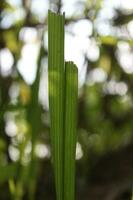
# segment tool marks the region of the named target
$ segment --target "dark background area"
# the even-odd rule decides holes
[[[51,200],[55,199],[54,179],[51,161],[51,152],[49,126],[48,92],[47,75],[47,55],[48,51],[47,38],[47,12],[49,8],[55,11],[65,11],[66,16],[65,55],[67,60],[71,60],[75,62],[79,69],[79,88],[78,111],[78,129],[77,133],[78,137],[76,153],[76,200],[132,200],[133,166],[133,60],[133,0],[127,0],[58,0],[1,0],[0,3],[0,200]]]

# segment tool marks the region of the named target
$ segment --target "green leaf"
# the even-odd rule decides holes
[[[65,102],[65,137],[64,141],[65,145],[64,160],[64,200],[74,200],[75,198],[75,158],[76,148],[77,132],[76,128],[77,124],[77,108],[78,88],[78,71],[76,65],[73,64],[73,62],[66,62],[65,67],[65,90],[66,92],[65,97],[66,95]]]
[[[66,62],[64,67],[64,15],[55,14],[49,11],[48,22],[48,41],[49,45],[48,58],[49,92],[49,101],[50,119],[51,125],[50,123],[51,133],[52,151],[53,161],[55,176],[55,180],[57,200],[75,200],[75,162],[76,140],[77,108],[78,86],[78,72],[76,67],[73,62]]]
[[[48,47],[49,45],[48,54],[48,67],[49,89],[49,107],[50,111],[51,135],[52,148],[53,162],[55,174],[56,189],[57,197],[58,200],[62,200],[63,198],[63,145],[63,138],[64,128],[63,130],[64,124],[64,71],[64,13],[63,15],[52,13],[54,12],[49,11],[48,16]]]

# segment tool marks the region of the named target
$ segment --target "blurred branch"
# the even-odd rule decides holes
[[[28,21],[28,18],[30,14],[31,0],[22,0],[23,6],[25,10],[26,14],[26,18]]]
[[[62,0],[58,0],[57,4],[57,8],[58,8],[57,12],[60,13],[62,5]]]
[[[113,22],[114,26],[120,26],[124,25],[128,23],[132,20],[133,20],[133,13],[129,13],[129,14],[123,12],[123,11],[116,9],[116,16],[114,18]]]

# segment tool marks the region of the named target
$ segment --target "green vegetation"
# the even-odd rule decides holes
[[[64,200],[74,200],[75,198],[75,162],[77,134],[77,108],[78,88],[78,74],[77,67],[71,62],[66,62],[65,65],[65,113],[64,122],[65,120],[64,127],[65,127],[64,130],[65,135],[64,136]]]
[[[64,97],[65,93],[64,88],[64,16],[54,14],[49,11],[48,26],[48,38],[49,42],[48,55],[48,59],[49,65],[48,63],[49,71],[49,102],[50,114],[51,128],[52,150],[53,160],[55,172],[56,187],[57,195],[57,199],[61,200],[62,198],[63,200],[63,151],[64,143],[63,145],[64,137]]]
[[[133,164],[133,16],[133,5],[132,0],[82,0],[74,0],[69,1],[65,0],[0,0],[0,200],[63,200],[70,199],[79,200],[132,200]],[[78,67],[78,102],[77,99],[77,74],[74,62]],[[68,60],[72,60],[73,62],[65,62],[64,57]],[[65,16],[61,13],[65,10]],[[75,149],[76,151],[76,162],[75,159]],[[48,13],[48,9],[53,11]],[[48,27],[48,22],[52,25]]]
[[[64,15],[55,14],[49,11],[48,26],[48,35],[49,47],[48,51],[49,83],[49,103],[51,127],[52,154],[55,174],[56,191],[58,200],[74,200],[75,190],[75,164],[76,142],[76,134],[77,130],[76,129],[77,105],[78,83],[78,76],[77,67],[71,62],[64,62]]]

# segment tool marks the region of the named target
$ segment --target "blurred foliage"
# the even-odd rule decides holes
[[[107,194],[112,196],[112,200],[131,199],[131,192],[133,176],[131,166],[133,165],[132,156],[129,156],[132,148],[124,153],[121,153],[121,149],[125,149],[132,143],[133,131],[133,37],[133,9],[121,7],[121,3],[113,7],[110,15],[104,10],[106,6],[107,0],[86,0],[84,1],[72,1],[71,3],[75,9],[72,14],[66,15],[66,30],[73,36],[73,27],[79,22],[84,19],[91,23],[92,27],[92,33],[87,37],[92,44],[95,44],[95,49],[98,49],[99,55],[95,58],[89,55],[92,49],[82,52],[84,61],[80,75],[84,74],[83,69],[85,69],[84,82],[79,88],[78,125],[78,141],[79,147],[77,150],[77,199],[81,199],[104,200],[108,199]],[[41,93],[47,91],[46,85],[47,67],[47,13],[43,12],[44,16],[40,13],[35,12],[33,8],[33,4],[36,0],[18,0],[14,1],[8,0],[1,0],[0,3],[0,200],[27,200],[54,199],[55,195],[53,174],[53,170],[51,166],[51,159],[49,129],[49,114],[47,102],[47,95]],[[35,55],[31,56],[36,63],[37,68],[33,82],[28,82],[25,76],[20,69],[20,64],[24,55],[24,48],[28,45],[35,45],[39,48],[35,60]],[[104,187],[100,188],[100,184],[98,179],[93,178],[93,170],[97,170],[95,174],[102,173],[103,183],[107,167],[114,170],[116,159],[122,164],[119,166],[120,172],[124,165],[126,169],[123,174],[118,173],[118,181],[123,177],[123,181],[119,182],[115,182],[115,173],[112,174],[113,184],[108,176],[108,184],[111,182],[115,189],[114,195],[112,188],[105,189]],[[61,11],[65,3],[52,0],[46,3],[47,10],[48,6],[56,11]],[[98,195],[97,190],[89,192],[88,187],[94,185],[94,180],[98,185],[99,191],[103,191],[103,196],[92,196],[93,192]],[[23,63],[23,68],[26,68],[26,74],[33,73],[29,71],[29,61]],[[25,36],[28,30],[34,32],[32,36]],[[101,159],[102,167],[94,168]],[[110,167],[107,164],[108,156],[111,161]],[[29,49],[27,56],[33,53]],[[126,185],[120,185],[124,181]],[[35,39],[31,38],[35,34]],[[119,186],[117,191],[116,184]],[[65,10],[66,13],[70,10]]]

